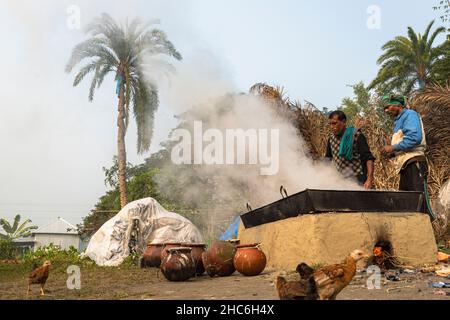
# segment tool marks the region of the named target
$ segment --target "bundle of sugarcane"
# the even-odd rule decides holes
[[[283,88],[279,86],[271,86],[265,83],[257,83],[250,88],[250,93],[258,95],[274,106],[277,113],[285,118],[297,128],[299,134],[305,142],[309,152],[313,159],[317,160],[323,157],[325,153],[327,138],[330,132],[328,126],[328,120],[325,114],[316,108],[313,104],[308,102],[303,106],[297,101],[292,103],[286,95]]]
[[[379,116],[374,108],[371,111],[362,118],[358,118],[354,119],[354,125],[361,129],[367,140],[372,153],[376,159],[376,162],[374,176],[374,184],[376,189],[381,190],[395,190],[398,188],[399,178],[395,171],[393,163],[382,154],[383,147],[391,141],[391,132],[381,126]]]
[[[271,86],[264,83],[257,83],[250,88],[249,92],[262,98],[270,105],[273,106],[274,116],[282,119],[293,124],[295,119],[294,115],[294,111],[291,107],[289,99],[286,95],[284,91],[283,87],[277,86]]]
[[[430,197],[435,200],[438,196],[441,189],[450,176],[450,86],[442,86],[435,84],[427,87],[416,94],[410,101],[410,106],[421,114],[427,141],[427,157],[429,161],[429,165],[428,186]],[[449,232],[449,227],[450,213],[439,205],[438,201],[434,201],[434,210],[436,210],[437,218],[433,223],[435,235],[438,240],[446,237]]]
[[[290,104],[295,110],[295,125],[306,144],[313,159],[317,160],[321,158],[325,155],[327,140],[330,134],[327,115],[317,109],[314,105],[308,102],[303,107],[299,102],[295,102]]]
[[[432,198],[436,197],[441,187],[450,176],[450,86],[431,85],[427,87],[415,95],[410,102],[411,106],[421,114],[428,146],[427,155],[430,162],[429,183],[430,194]]]
[[[265,83],[257,83],[250,88],[250,93],[253,93],[258,95],[268,100],[272,100],[274,102],[280,103],[286,105],[288,104],[289,100],[286,96],[285,98],[285,93],[283,87],[277,86],[271,86]]]

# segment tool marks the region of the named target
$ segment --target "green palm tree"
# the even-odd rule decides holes
[[[165,70],[173,70],[173,66],[162,60],[156,60],[157,56],[164,55],[171,56],[179,61],[183,58],[167,38],[166,34],[162,31],[157,29],[149,29],[152,23],[142,24],[140,20],[136,19],[124,26],[118,25],[109,15],[104,13],[101,17],[94,20],[87,28],[87,32],[92,37],[75,46],[66,67],[66,72],[71,72],[74,67],[81,62],[87,60],[86,64],[80,68],[72,85],[77,86],[87,74],[94,73],[89,92],[89,101],[93,100],[95,90],[101,86],[106,75],[112,72],[115,76],[116,86],[116,92],[118,96],[118,117],[117,121],[118,131],[117,145],[118,149],[118,175],[121,207],[125,206],[128,201],[126,181],[126,163],[125,136],[128,125],[131,105],[137,126],[137,148],[139,155],[149,150],[153,132],[154,114],[159,104],[157,88],[145,78],[144,72],[155,65],[163,66]]]
[[[29,226],[26,225],[32,221],[29,219],[27,219],[19,225],[21,217],[20,215],[16,215],[14,219],[13,225],[12,225],[5,219],[4,218],[0,219],[0,224],[3,228],[6,233],[7,234],[3,237],[9,240],[13,240],[21,237],[25,237],[29,236],[32,232],[32,230],[34,230],[38,228],[38,227],[33,225]]]
[[[427,27],[423,36],[420,34],[416,34],[412,28],[408,26],[408,37],[399,36],[392,40],[387,42],[382,48],[384,52],[379,58],[377,62],[381,66],[377,76],[368,87],[368,89],[377,89],[381,92],[392,91],[396,91],[400,93],[407,94],[416,89],[422,89],[427,85],[436,80],[438,63],[445,59],[449,59],[450,55],[444,43],[437,46],[432,46],[437,36],[446,31],[444,27],[437,28],[430,36],[430,32],[434,22],[433,20]]]

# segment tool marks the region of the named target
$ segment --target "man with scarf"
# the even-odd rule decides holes
[[[332,133],[327,143],[326,157],[333,161],[338,171],[346,178],[354,178],[366,189],[373,189],[374,160],[375,159],[371,152],[366,139],[362,132],[352,126],[347,126],[346,122],[347,118],[344,112],[338,110],[329,114],[329,123]]]
[[[424,129],[420,115],[414,110],[406,108],[407,104],[406,97],[392,94],[386,94],[381,100],[385,112],[394,119],[394,131],[390,145],[386,145],[383,150],[384,154],[393,158],[393,160],[397,174],[400,174],[400,179],[399,190],[406,191],[419,191],[424,192],[425,188],[424,184],[428,170],[425,154],[426,144]]]

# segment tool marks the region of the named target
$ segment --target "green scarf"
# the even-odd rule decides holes
[[[387,94],[381,97],[382,106],[385,107],[389,106],[390,105],[395,105],[406,106],[406,97],[404,96],[399,95],[395,95],[391,93],[392,94]]]
[[[339,156],[345,158],[345,159],[350,161],[352,160],[353,150],[353,137],[356,130],[353,126],[350,126],[346,128],[346,129],[341,140],[339,150]]]

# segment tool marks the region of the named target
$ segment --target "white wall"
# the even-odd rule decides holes
[[[67,249],[71,246],[75,247],[78,251],[79,247],[79,241],[80,243],[79,235],[61,234],[35,234],[35,245],[34,250],[42,246],[46,246],[52,243],[61,247],[62,250]]]

